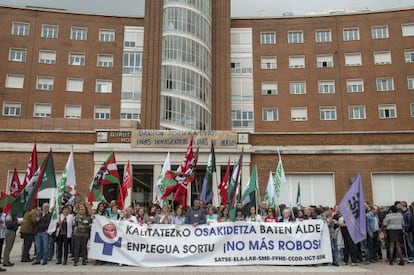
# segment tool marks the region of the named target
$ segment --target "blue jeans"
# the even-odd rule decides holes
[[[38,262],[38,263],[42,261],[46,263],[48,262],[49,255],[50,235],[46,232],[39,232],[41,233],[36,233],[35,238],[36,254],[37,252],[36,258],[36,262]]]

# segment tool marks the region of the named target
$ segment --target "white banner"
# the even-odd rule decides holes
[[[231,222],[202,225],[195,227],[191,225],[158,225],[143,226],[125,221],[113,221],[101,216],[96,216],[91,231],[90,246],[88,257],[94,259],[128,265],[149,267],[178,266],[188,265],[197,266],[224,265],[306,265],[332,262],[331,246],[328,226],[321,220],[310,220],[293,223],[265,223]]]

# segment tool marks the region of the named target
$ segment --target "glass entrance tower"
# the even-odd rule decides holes
[[[190,130],[211,130],[211,81],[212,51],[212,13],[211,0],[164,0],[163,11],[162,50],[161,99],[161,106],[160,123],[161,129]]]

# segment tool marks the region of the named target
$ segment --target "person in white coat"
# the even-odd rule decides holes
[[[56,264],[61,264],[66,265],[67,263],[69,251],[69,246],[71,242],[73,232],[74,222],[74,218],[70,211],[68,206],[64,206],[60,215],[58,219],[58,226],[56,231],[57,241],[57,260]],[[63,262],[61,261],[63,257]]]

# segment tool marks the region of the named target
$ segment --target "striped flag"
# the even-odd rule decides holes
[[[281,156],[279,152],[278,150],[278,152],[279,159],[278,163],[274,177],[275,198],[276,204],[278,203],[280,194],[280,188],[282,184],[286,184],[287,181],[286,180],[285,173],[283,167]]]

